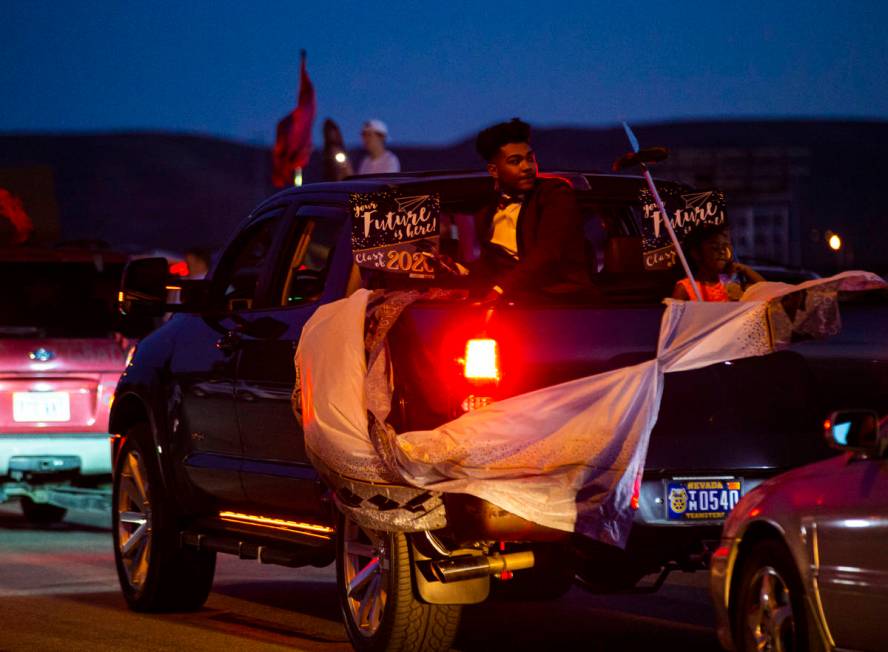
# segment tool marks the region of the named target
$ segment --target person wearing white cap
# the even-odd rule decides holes
[[[371,119],[364,123],[361,134],[367,154],[360,163],[357,174],[368,174],[391,173],[400,171],[400,163],[396,155],[385,148],[385,142],[388,135],[387,125],[378,119]]]

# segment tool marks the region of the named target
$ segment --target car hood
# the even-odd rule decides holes
[[[848,464],[852,456],[850,453],[843,453],[821,461],[796,468],[770,478],[747,493],[730,514],[724,528],[724,536],[736,538],[749,520],[761,518],[781,521],[781,515],[797,513],[802,509],[818,503],[823,493],[823,487],[834,481],[835,473]]]

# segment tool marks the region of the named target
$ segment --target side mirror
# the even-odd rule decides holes
[[[119,295],[119,310],[124,317],[146,317],[160,316],[166,311],[167,285],[169,274],[167,259],[160,257],[134,259],[127,264],[122,275],[121,288]]]
[[[868,410],[844,410],[831,413],[824,425],[825,435],[829,446],[841,450],[846,450],[868,454],[880,454],[882,445],[880,438],[880,426],[878,414],[874,411]]]
[[[131,260],[124,269],[119,296],[119,311],[125,319],[145,317],[158,317],[171,312],[201,311],[207,308],[208,300],[209,281],[204,279],[191,279],[170,275],[166,258],[157,257]]]

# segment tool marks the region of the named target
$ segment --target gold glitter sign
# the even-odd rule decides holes
[[[439,249],[439,232],[440,198],[438,194],[404,195],[394,191],[387,190],[371,193],[354,193],[350,195],[349,202],[353,218],[351,243],[355,262],[360,267],[410,275],[412,277],[430,277],[435,274],[428,258],[437,254]]]

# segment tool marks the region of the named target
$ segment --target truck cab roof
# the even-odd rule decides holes
[[[258,206],[254,214],[262,213],[267,207],[290,200],[296,196],[322,195],[343,197],[352,193],[368,193],[395,189],[413,192],[441,192],[443,204],[452,201],[459,202],[482,201],[494,191],[493,179],[487,172],[476,170],[438,170],[351,176],[342,181],[310,183],[303,186],[284,189]],[[638,201],[638,194],[645,182],[643,177],[633,175],[611,174],[589,171],[565,170],[540,172],[540,178],[561,178],[572,186],[580,202],[599,201],[634,203]],[[675,181],[657,181],[661,183],[676,186]]]

